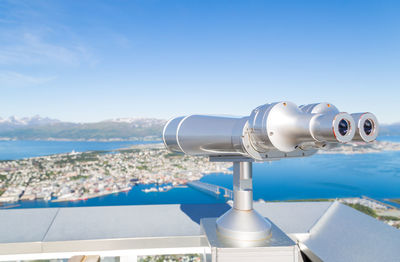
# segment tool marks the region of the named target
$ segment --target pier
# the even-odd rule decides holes
[[[233,191],[224,187],[219,186],[217,185],[201,182],[197,180],[197,181],[188,182],[187,185],[196,189],[219,196],[221,194],[221,190],[223,192],[223,196],[226,198],[234,199],[233,198]]]

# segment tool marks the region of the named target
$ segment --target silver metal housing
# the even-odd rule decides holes
[[[377,138],[379,131],[379,124],[377,119],[374,114],[368,112],[364,112],[362,113],[355,113],[351,114],[354,119],[355,119],[356,123],[356,131],[354,139],[356,141],[372,142],[373,141]],[[371,126],[370,130],[366,128],[367,120]]]
[[[370,142],[374,141],[377,137],[379,132],[379,124],[377,119],[375,115],[371,113],[367,112],[362,112],[360,113],[352,113],[351,115],[355,122],[354,128],[355,134],[352,141],[359,141]],[[304,112],[314,114],[326,114],[330,113],[334,114],[338,114],[339,110],[335,106],[330,103],[322,102],[324,103],[319,103],[304,105],[300,106],[300,109]],[[370,121],[370,128],[369,131],[365,125],[368,120]],[[330,146],[335,146],[331,144]]]
[[[163,139],[166,146],[169,150],[176,152],[180,152],[191,155],[237,155],[246,154],[242,147],[241,138],[244,125],[247,121],[247,117],[240,117],[240,118],[220,116],[202,115],[191,115],[184,117],[180,117],[170,120],[165,126],[163,134]]]
[[[303,112],[313,114],[324,114],[331,113],[336,114],[340,112],[333,104],[327,102],[323,102],[321,103],[317,103],[305,105],[298,106]]]
[[[163,132],[163,140],[165,147],[169,150],[173,152],[176,152],[183,153],[178,144],[177,139],[177,129],[179,124],[184,117],[185,116],[180,116],[182,117],[177,117],[169,120],[164,127]]]
[[[275,148],[283,152],[291,152],[295,150],[304,143],[332,141],[337,142],[348,142],[354,137],[354,121],[350,115],[346,113],[337,113],[332,110],[324,110],[324,113],[313,114],[312,112],[324,106],[321,104],[315,104],[307,107],[303,111],[293,103],[289,102],[278,102],[280,103],[269,104],[256,108],[249,117],[249,130],[253,147],[258,151],[262,152],[266,152],[271,149]],[[339,131],[339,123],[343,120],[347,122],[350,129],[343,136]]]
[[[359,122],[356,123],[351,115],[340,111],[333,105],[329,103],[320,103],[305,105],[298,107],[293,103],[285,101],[262,105],[253,110],[249,117],[238,117],[203,115],[193,115],[171,119],[166,125],[163,132],[163,139],[166,146],[170,151],[194,155],[217,156],[238,156],[245,157],[259,161],[264,161],[278,159],[286,157],[300,157],[310,155],[317,151],[314,149],[330,144],[350,142],[357,133],[357,137],[368,142],[376,138],[378,127],[376,117],[369,113],[355,114]],[[359,127],[369,119],[373,123],[373,133],[368,135]]]
[[[355,134],[355,122],[353,118],[348,113],[342,112],[335,115],[330,113],[326,114],[315,114],[312,119],[310,124],[312,137],[317,141],[322,142],[338,142],[343,143],[350,142],[353,138]],[[348,130],[345,134],[341,134],[339,124],[340,126],[341,121],[345,121],[348,126]]]

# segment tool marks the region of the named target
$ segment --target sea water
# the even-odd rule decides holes
[[[254,199],[273,200],[285,200],[331,198],[355,197],[366,196],[379,199],[394,198],[400,198],[400,151],[385,151],[378,153],[354,154],[317,154],[306,158],[284,159],[277,161],[262,163],[255,163],[253,167]],[[50,202],[41,200],[31,201],[21,201],[11,204],[17,208],[50,207],[83,206],[161,204],[196,203],[217,203],[227,201],[221,196],[217,197],[189,187],[174,188],[166,192],[143,192],[144,189],[156,186],[157,185],[137,185],[127,192],[123,192],[85,200],[65,202]],[[7,141],[11,146],[13,153],[7,158],[12,159],[23,157],[45,155],[62,152],[96,150],[110,150],[130,146],[141,142],[70,142],[48,141]],[[232,189],[232,175],[216,173],[203,176],[201,181],[226,187]],[[389,137],[389,141],[400,141],[400,137]],[[5,141],[1,141],[0,145],[4,146]],[[35,151],[36,146],[40,147]],[[27,148],[31,150],[24,151]]]

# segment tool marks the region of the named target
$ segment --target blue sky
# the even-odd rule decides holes
[[[0,1],[0,117],[41,115],[68,121],[90,122],[118,117],[146,117],[169,118],[173,116],[195,113],[247,115],[256,106],[269,102],[288,100],[300,104],[326,101],[335,104],[340,110],[350,112],[373,111],[383,123],[400,122],[400,1],[195,1],[156,1],[152,0],[130,1],[68,1]]]

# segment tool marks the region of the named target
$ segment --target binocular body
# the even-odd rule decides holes
[[[340,112],[334,105],[327,103],[321,103],[298,106],[290,102],[277,102],[259,106],[253,110],[249,116],[241,117],[216,116],[208,115],[193,115],[174,118],[168,121],[163,130],[163,140],[166,146],[170,151],[192,155],[198,155],[214,157],[239,156],[258,161],[266,161],[288,157],[301,157],[313,154],[320,148],[331,145],[353,141],[359,141],[370,142],[376,139],[379,131],[378,121],[374,115],[368,112],[351,114]]]

